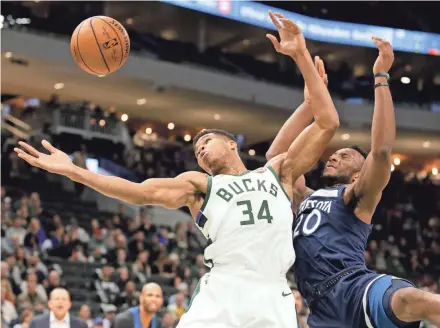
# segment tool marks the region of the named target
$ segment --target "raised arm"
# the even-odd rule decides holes
[[[392,147],[394,143],[396,134],[395,116],[393,103],[391,93],[387,82],[387,78],[379,75],[381,74],[386,75],[391,67],[394,60],[393,50],[389,42],[378,38],[373,38],[373,40],[379,50],[379,55],[373,67],[373,72],[375,75],[375,102],[371,135],[371,151],[362,167],[359,177],[347,190],[348,193],[352,192],[359,200],[357,208],[360,212],[358,216],[360,219],[369,223],[371,222],[371,217],[381,197],[382,191],[386,186],[390,178],[391,172],[391,167]]]
[[[278,14],[274,14],[270,12],[271,19],[276,26],[279,32],[281,41],[279,43],[273,35],[268,35],[276,50],[281,53],[292,57],[298,66],[303,76],[314,105],[311,108],[315,122],[306,128],[293,142],[289,147],[285,156],[281,171],[284,178],[287,176],[294,181],[313,167],[321,156],[328,143],[332,139],[339,124],[339,118],[329,93],[320,75],[316,69],[310,54],[306,47],[305,40],[299,27],[292,21]]]
[[[276,136],[269,149],[266,153],[266,158],[268,161],[280,154],[286,152],[291,144],[298,136],[313,120],[313,112],[317,110],[313,110],[314,103],[311,98],[306,83],[304,89],[304,102],[298,107],[284,124]],[[327,87],[328,80],[323,61],[317,56],[315,56],[315,67],[324,83]]]
[[[43,140],[42,144],[50,153],[50,155],[42,153],[26,143],[20,141],[20,146],[24,149],[16,148],[14,149],[20,157],[33,166],[43,169],[47,171],[65,176],[76,182],[86,185],[95,190],[109,197],[115,198],[128,203],[138,205],[158,205],[170,208],[178,208],[184,206],[191,206],[197,199],[198,191],[206,193],[207,181],[206,175],[198,172],[187,172],[182,174],[175,178],[161,179],[149,179],[142,183],[135,183],[116,177],[104,176],[76,166],[72,163],[68,155],[52,146],[49,142]]]

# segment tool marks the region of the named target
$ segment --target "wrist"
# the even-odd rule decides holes
[[[72,164],[72,166],[68,169],[64,175],[73,181],[78,181],[80,176],[80,167],[76,166],[77,165]]]
[[[308,54],[309,53],[307,49],[307,48],[305,48],[290,54],[290,57],[295,61],[300,60],[298,59],[305,58]]]
[[[374,82],[375,84],[380,83],[384,83],[388,82],[388,79],[386,77],[382,76],[379,76],[374,78]]]

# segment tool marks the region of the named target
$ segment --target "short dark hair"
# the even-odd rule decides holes
[[[359,146],[355,145],[352,145],[350,148],[356,151],[363,156],[364,159],[366,159],[368,155],[368,153],[362,150]]]
[[[234,135],[224,130],[218,129],[205,129],[201,131],[194,137],[193,142],[193,146],[194,148],[196,144],[199,139],[204,136],[208,134],[215,134],[224,136],[231,140],[235,142],[237,142],[237,141]]]

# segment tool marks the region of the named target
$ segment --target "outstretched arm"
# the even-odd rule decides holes
[[[293,58],[298,66],[303,76],[313,102],[312,111],[315,121],[302,132],[300,134],[290,146],[285,156],[284,162],[282,166],[282,175],[285,179],[287,176],[294,181],[314,166],[321,156],[328,143],[332,138],[339,125],[339,118],[329,93],[320,75],[316,69],[310,54],[306,47],[305,40],[299,27],[292,21],[279,14],[274,14],[270,12],[271,19],[278,29],[281,41],[279,43],[273,35],[268,35],[274,46],[277,51]]]
[[[116,198],[125,202],[137,205],[158,205],[170,208],[178,208],[186,205],[189,206],[196,200],[196,195],[198,190],[206,192],[206,179],[202,173],[196,172],[187,172],[180,175],[175,178],[163,179],[149,179],[142,183],[135,183],[116,177],[111,177],[98,174],[74,165],[71,161],[68,155],[52,146],[49,142],[43,140],[42,144],[50,153],[50,155],[42,153],[24,142],[20,142],[20,146],[24,149],[15,148],[18,156],[30,164],[36,167],[41,168],[52,173],[63,175],[76,182],[86,185],[95,190],[109,197]]]
[[[374,211],[381,197],[381,193],[386,186],[390,178],[391,172],[391,163],[392,147],[395,141],[396,131],[394,107],[390,90],[388,86],[386,77],[375,77],[375,84],[382,83],[387,84],[375,87],[375,105],[373,117],[371,136],[371,151],[362,167],[359,177],[348,191],[354,192],[354,196],[359,199],[359,203],[357,207],[360,211],[358,217],[367,223],[371,223],[371,215]],[[374,65],[373,73],[387,73],[391,67],[394,60],[393,50],[389,42],[378,38],[373,38],[373,40],[379,50],[379,55]]]
[[[304,89],[304,101],[294,112],[284,124],[276,136],[269,149],[266,153],[266,158],[268,161],[274,157],[287,151],[289,147],[292,143],[299,135],[313,120],[313,113],[317,111],[312,108],[315,104],[311,98],[306,83]],[[328,80],[323,61],[317,56],[315,56],[315,66],[321,78],[327,87]],[[317,121],[318,124],[324,125],[324,123]],[[318,116],[320,119],[322,116]]]

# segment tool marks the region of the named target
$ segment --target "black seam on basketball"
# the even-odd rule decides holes
[[[81,54],[80,48],[79,45],[79,37],[81,28],[84,23],[85,22],[82,22],[79,27],[78,29],[76,41],[76,45],[77,47],[79,56],[80,56],[83,63],[90,71],[96,74],[100,74],[97,72],[96,72],[87,65],[84,60]]]
[[[121,47],[121,58],[120,62],[119,67],[121,67],[124,56],[124,52],[123,45],[121,41],[117,32],[113,26],[103,19],[99,17],[95,17],[96,19],[100,19],[101,20],[110,26],[115,33],[117,37]]]
[[[105,64],[108,70],[108,73],[110,73],[110,69],[107,63],[103,54],[98,40],[95,33],[92,22],[94,18],[91,18],[90,20],[90,24],[92,31],[93,34],[100,53],[102,57],[103,61]]]

